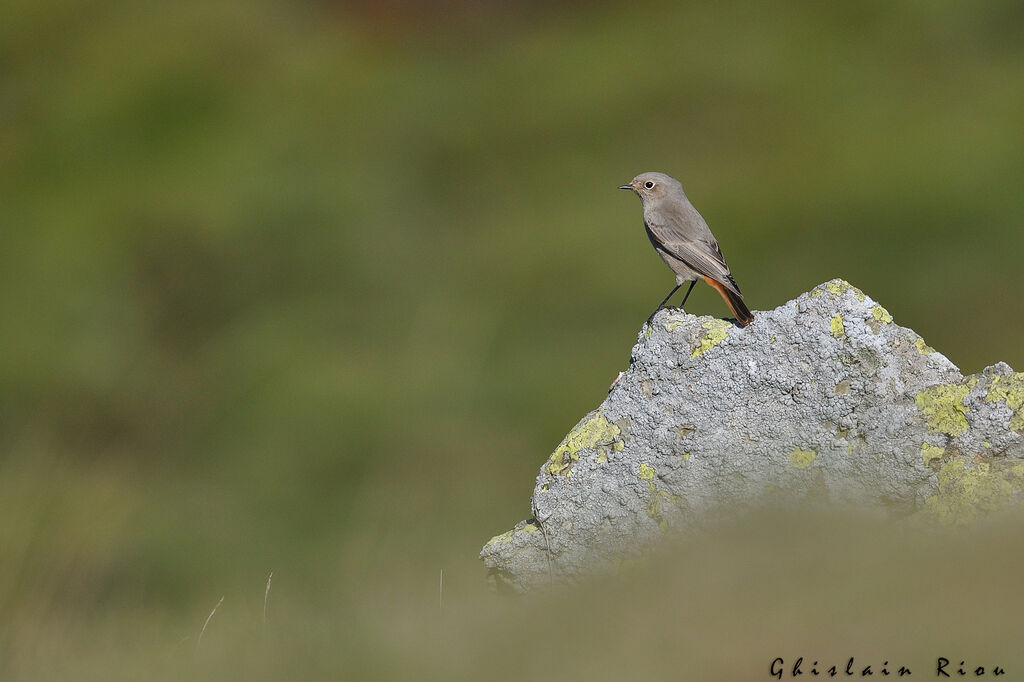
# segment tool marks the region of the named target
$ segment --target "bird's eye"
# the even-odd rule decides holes
[[[654,184],[654,182],[650,181],[648,181],[644,183],[645,188],[649,189],[653,188]]]

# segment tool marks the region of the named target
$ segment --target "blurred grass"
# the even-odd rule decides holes
[[[1022,622],[1019,578],[1024,562],[1020,547],[1005,540],[1020,533],[1020,522],[1004,519],[979,530],[928,535],[854,514],[813,518],[768,512],[753,520],[721,526],[616,578],[514,601],[485,594],[476,577],[462,576],[448,583],[439,609],[437,576],[426,576],[421,566],[399,565],[388,568],[389,587],[378,581],[341,587],[361,595],[359,600],[329,592],[312,596],[304,585],[273,583],[266,622],[262,621],[262,586],[255,580],[248,591],[233,589],[209,622],[198,647],[196,639],[218,595],[190,619],[163,619],[151,612],[92,616],[87,629],[78,623],[47,633],[40,659],[30,663],[41,679],[333,679],[599,679],[768,679],[772,660],[783,657],[787,672],[801,656],[805,675],[814,664],[823,673],[831,664],[842,670],[851,656],[858,672],[870,664],[876,675],[905,666],[917,677],[932,677],[939,656],[950,659],[953,671],[965,660],[968,668],[1001,666],[1012,677],[1024,664],[1017,641]]]
[[[405,677],[426,659],[437,676],[482,673],[485,653],[502,658],[504,639],[526,648],[533,616],[482,596],[478,545],[528,514],[527,496],[541,459],[625,366],[638,326],[672,282],[642,235],[638,202],[613,188],[642,170],[676,174],[717,234],[753,309],[772,308],[834,275],[853,281],[968,372],[1000,359],[1023,367],[1021,279],[1024,74],[1018,2],[791,3],[783,7],[740,3],[498,7],[308,4],[264,2],[146,4],[17,0],[0,9],[0,502],[0,665],[24,678],[47,678],[59,661],[93,666],[93,678],[116,665],[139,671],[193,632],[223,593],[227,640],[204,636],[205,665],[251,664],[253,678],[296,667],[311,673]],[[284,613],[266,652],[251,650],[264,581],[271,569]],[[426,619],[440,568],[450,577],[453,613],[432,630]],[[566,627],[566,661],[578,661],[590,641],[572,634],[573,595],[547,628]],[[724,314],[715,293],[698,288],[690,299],[692,312]],[[618,670],[629,651],[593,658],[593,671]],[[767,605],[756,601],[727,607],[756,624]],[[795,604],[789,618],[810,633],[815,611]],[[745,553],[740,541],[718,549],[722,564]],[[592,607],[619,618],[629,599]],[[665,613],[651,625],[681,638]],[[686,607],[691,615],[718,608],[707,601]],[[913,611],[928,598],[912,592],[904,603]]]

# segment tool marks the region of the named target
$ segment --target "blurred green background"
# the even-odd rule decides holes
[[[0,679],[150,679],[208,674],[226,679],[423,679],[622,678],[638,656],[666,679],[765,679],[769,660],[831,636],[819,649],[872,657],[878,649],[841,647],[888,614],[889,657],[959,656],[903,642],[905,618],[961,618],[973,609],[995,657],[1014,650],[999,639],[1021,605],[1008,596],[1024,557],[1003,558],[985,586],[955,583],[954,611],[941,611],[912,575],[955,581],[963,572],[934,546],[909,554],[902,539],[852,522],[847,543],[815,524],[738,529],[646,578],[659,589],[611,588],[537,601],[507,602],[488,595],[476,555],[484,541],[529,515],[528,497],[541,461],[625,366],[639,326],[673,283],[642,232],[639,201],[614,188],[644,170],[676,175],[714,230],[752,309],[771,309],[832,277],[848,278],[969,373],[1000,359],[1024,369],[1021,253],[1024,248],[1024,6],[1020,2],[710,3],[370,2],[154,2],[7,0],[0,16]],[[718,294],[702,286],[690,298],[690,312],[725,316]],[[870,568],[852,574],[836,563],[846,550]],[[970,545],[979,557],[1004,544],[993,534]],[[769,631],[790,650],[750,649]],[[221,595],[225,598],[196,650],[198,632]],[[817,572],[813,603],[802,602],[808,571]],[[769,582],[753,594],[745,564]],[[444,610],[437,606],[440,570],[445,570]],[[275,572],[264,623],[265,583]],[[763,539],[773,530],[786,552]]]

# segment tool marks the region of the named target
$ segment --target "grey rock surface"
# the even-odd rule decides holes
[[[615,569],[622,561],[643,553],[666,535],[695,528],[712,519],[769,504],[804,505],[836,503],[875,507],[896,517],[922,517],[956,525],[992,512],[1017,507],[1024,487],[1024,376],[1002,362],[968,377],[911,329],[899,326],[882,306],[843,280],[832,280],[771,311],[761,311],[746,329],[712,317],[697,317],[676,309],[661,310],[639,334],[628,369],[616,381],[604,402],[575,426],[541,468],[532,497],[532,517],[486,543],[480,555],[497,587],[518,591]]]

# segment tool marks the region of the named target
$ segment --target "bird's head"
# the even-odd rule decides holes
[[[662,198],[682,191],[681,184],[672,177],[660,172],[646,172],[638,175],[628,184],[620,186],[619,189],[632,190],[645,202]]]

